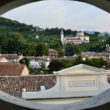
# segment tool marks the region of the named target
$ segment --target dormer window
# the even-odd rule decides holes
[[[40,90],[42,91],[46,90],[46,86],[43,84],[41,85],[40,86]]]

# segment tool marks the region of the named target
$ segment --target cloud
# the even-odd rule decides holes
[[[110,31],[110,14],[107,13],[93,6],[89,5],[85,3],[78,2],[66,0],[45,0],[47,1],[42,1],[30,4],[23,6],[20,7],[8,12],[2,16],[9,18],[20,21],[21,22],[28,23],[26,24],[31,24],[43,27],[43,28],[50,27],[57,27],[70,28],[74,30],[87,30],[96,31],[94,30],[101,31]]]

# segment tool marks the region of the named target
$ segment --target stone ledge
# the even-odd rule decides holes
[[[11,110],[109,110],[110,106],[110,89],[108,89],[108,90],[104,92],[97,96],[91,98],[84,101],[79,102],[77,103],[62,105],[55,105],[41,104],[29,101],[27,101],[13,97],[14,96],[9,96],[9,95],[1,91],[0,92],[0,107],[4,109],[2,110],[9,110],[7,109],[11,108]]]

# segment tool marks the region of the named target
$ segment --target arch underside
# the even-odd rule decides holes
[[[24,101],[26,100],[15,98],[17,97],[10,96],[7,94],[1,91],[0,92],[0,108],[2,108],[2,110],[110,110],[110,89],[106,91],[105,92],[100,94],[96,96],[80,102],[76,103],[67,104],[61,105],[55,105],[49,104],[51,105],[46,104],[42,104],[34,102],[28,101]]]
[[[75,0],[77,1],[84,2],[92,5],[97,7],[110,13],[110,0]]]
[[[7,109],[12,110],[82,110],[80,109],[85,110],[109,110],[110,108],[110,100],[109,93],[110,95],[110,90],[107,91],[100,95],[92,98],[86,101],[85,101],[78,103],[74,104],[60,105],[46,105],[30,102],[10,96],[0,91],[0,108],[2,108],[4,110],[9,110]],[[38,1],[41,1],[39,0],[4,0],[0,1],[0,15],[14,8],[30,3]],[[110,0],[74,0],[77,1],[88,3],[104,10],[110,13]]]
[[[10,10],[23,5],[34,2],[40,1],[42,0],[4,0],[0,1],[0,15]],[[71,0],[74,1],[78,1],[87,3],[95,6],[106,11],[110,13],[110,0]]]

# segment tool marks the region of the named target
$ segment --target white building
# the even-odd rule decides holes
[[[44,82],[41,86],[41,91],[37,92],[36,91],[32,92],[22,92],[22,98],[26,99],[35,100],[38,102],[49,104],[59,104],[70,103],[83,100],[90,97],[97,95],[103,92],[109,88],[110,88],[110,86],[107,80],[107,74],[109,74],[110,72],[106,70],[94,67],[83,64],[81,64],[74,66],[60,71],[54,72],[54,74],[56,77],[56,85],[53,87],[49,89],[45,90],[47,85]],[[49,100],[46,100],[47,99]]]
[[[85,32],[78,32],[75,37],[76,38],[80,39],[85,43],[89,43],[89,36],[85,36],[84,33]]]
[[[108,43],[106,46],[106,52],[109,52],[110,54],[110,45]]]
[[[50,63],[50,59],[45,57],[39,57],[27,56],[26,58],[30,59],[29,60],[30,65],[28,65],[34,69],[40,69],[42,64],[44,64],[46,69],[47,69]]]
[[[37,34],[35,38],[38,39],[39,39],[39,36]]]
[[[61,42],[64,47],[65,43],[64,33],[62,29],[61,34]]]
[[[22,58],[23,60],[24,56],[20,54],[19,55],[17,54],[0,54],[0,57],[2,57],[6,59],[7,59],[8,62],[19,62]]]
[[[89,58],[90,59],[97,58],[95,59],[102,58],[105,60],[110,61],[110,53],[104,52],[100,53],[92,52],[81,52],[81,55],[83,59]]]
[[[64,34],[63,29],[61,32],[61,42],[63,46],[68,43],[71,43],[77,45],[84,43],[89,43],[89,36],[85,36],[84,33],[85,32],[79,32],[75,35],[77,36],[72,37],[74,36],[69,36],[65,37]]]

